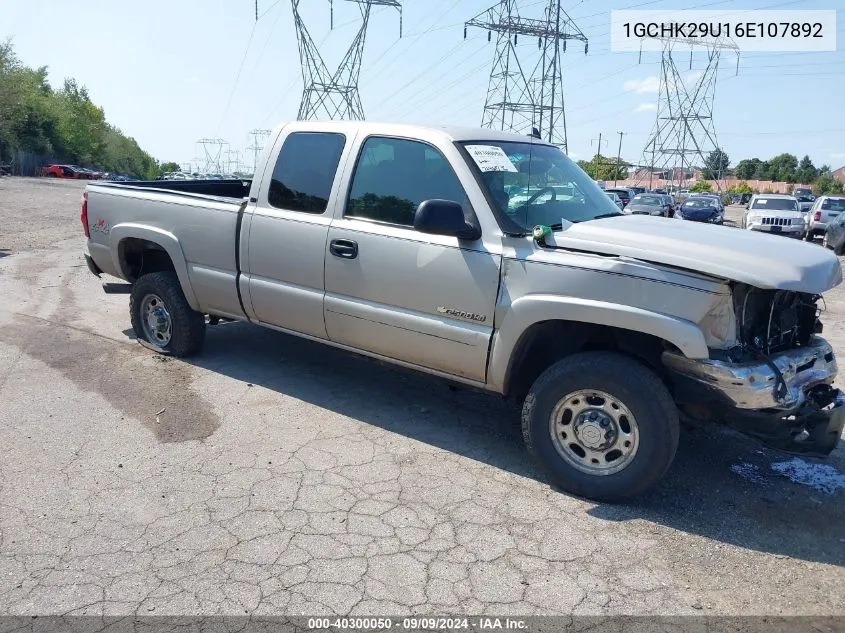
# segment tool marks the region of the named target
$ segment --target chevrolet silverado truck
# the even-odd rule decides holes
[[[802,241],[782,241],[772,235],[656,217],[624,216],[602,190],[558,148],[539,139],[495,131],[338,121],[289,123],[274,129],[251,181],[91,183],[83,196],[81,219],[87,240],[85,255],[90,271],[130,281],[129,316],[138,341],[156,352],[184,357],[200,352],[208,325],[224,320],[247,321],[515,399],[520,405],[525,445],[557,486],[595,500],[617,501],[642,493],[663,477],[675,457],[681,421],[726,423],[783,450],[825,456],[838,444],[845,421],[845,399],[832,384],[838,368],[831,345],[821,337],[821,294],[842,282],[840,263],[833,253]]]

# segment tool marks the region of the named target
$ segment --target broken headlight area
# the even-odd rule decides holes
[[[774,354],[778,352],[809,345],[813,335],[822,331],[819,305],[820,295],[780,290],[763,290],[739,284],[733,291],[734,309],[737,321],[738,350],[733,351],[745,357],[749,354],[758,356]]]

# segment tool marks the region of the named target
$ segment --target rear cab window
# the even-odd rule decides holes
[[[268,193],[268,204],[275,208],[314,214],[321,214],[326,211],[330,194],[346,139],[343,134],[326,132],[293,132],[286,137],[278,156],[273,170]]]

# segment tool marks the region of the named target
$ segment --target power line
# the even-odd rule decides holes
[[[242,72],[256,29],[257,21],[255,21],[252,26],[246,48],[241,59],[235,79],[233,84],[217,129],[216,135],[219,135],[222,126],[230,106]]]

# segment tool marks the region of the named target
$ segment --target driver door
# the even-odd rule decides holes
[[[447,199],[469,206],[465,191],[445,156],[434,146],[420,141],[393,137],[371,136],[362,141],[342,215],[331,222],[325,261],[325,325],[330,340],[360,350],[479,382],[485,381],[488,349],[493,330],[493,318],[499,283],[500,253],[489,250],[481,239],[467,243],[455,237],[417,233],[413,226],[415,209],[424,199]]]

